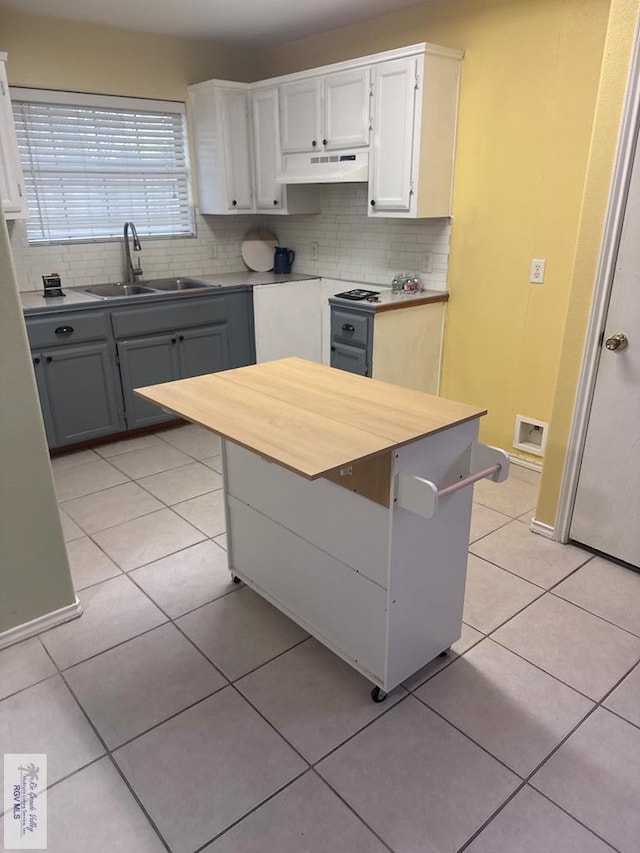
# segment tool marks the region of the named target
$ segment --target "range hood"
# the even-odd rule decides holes
[[[276,182],[280,184],[303,184],[368,182],[369,166],[369,156],[367,151],[335,151],[315,154],[306,154],[284,155],[283,160],[283,168],[281,173],[276,176]]]

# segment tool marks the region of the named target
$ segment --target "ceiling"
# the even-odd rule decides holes
[[[426,0],[163,0],[162,4],[154,0],[48,0],[0,0],[0,5],[24,12],[139,31],[209,39],[216,41],[257,46],[271,46],[353,24],[403,8],[424,3]]]

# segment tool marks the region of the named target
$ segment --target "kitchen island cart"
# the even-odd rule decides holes
[[[139,389],[137,394],[221,435],[229,561],[231,573],[261,595],[373,682],[372,698],[377,701],[440,653],[445,652],[461,635],[473,483],[484,476],[498,483],[508,476],[508,457],[501,451],[478,443],[478,426],[483,410],[299,359],[289,358]]]

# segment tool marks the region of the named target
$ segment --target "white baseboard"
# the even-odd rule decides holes
[[[555,531],[553,526],[547,524],[539,521],[533,518],[529,525],[531,531],[546,538],[553,539]]]
[[[510,463],[514,465],[518,465],[527,469],[542,473],[542,463],[534,462],[520,457],[513,454],[509,454]]]
[[[0,650],[25,640],[53,627],[57,626],[80,616],[84,610],[76,596],[74,603],[54,611],[45,614],[32,620],[0,633]]]

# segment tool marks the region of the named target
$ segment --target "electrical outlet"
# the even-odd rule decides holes
[[[433,252],[427,252],[424,256],[422,260],[421,271],[428,273],[432,273],[433,269]]]
[[[218,257],[218,250],[217,243],[213,242],[211,245],[211,258],[213,259],[217,259]]]
[[[314,261],[318,261],[319,257],[319,242],[311,242],[311,259]]]
[[[542,259],[532,259],[530,270],[530,283],[540,284],[544,282],[546,260]]]

